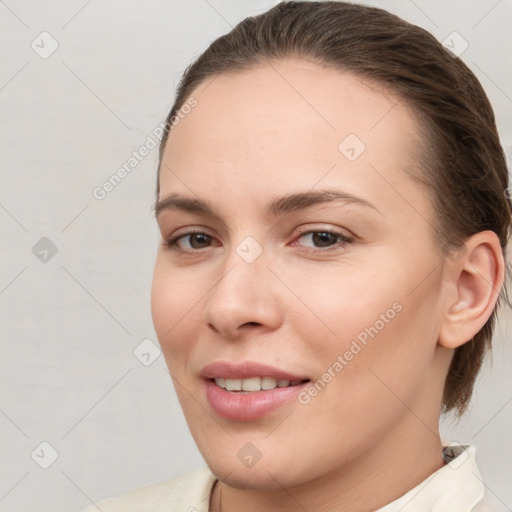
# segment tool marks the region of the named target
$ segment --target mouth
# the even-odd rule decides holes
[[[272,390],[276,388],[286,388],[296,386],[310,381],[310,379],[293,379],[295,380],[280,379],[270,376],[261,377],[258,376],[254,377],[241,379],[237,378],[224,378],[220,377],[208,379],[220,388],[233,393],[252,393],[261,391]]]
[[[293,399],[308,386],[311,381],[309,377],[298,375],[285,370],[262,364],[248,361],[236,363],[231,363],[224,361],[219,361],[205,366],[201,372],[206,400],[214,413],[226,419],[239,422],[246,422],[259,419],[284,406],[293,403]]]

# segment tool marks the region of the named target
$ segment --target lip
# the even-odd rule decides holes
[[[221,378],[244,379],[254,377],[273,377],[279,380],[304,380],[311,379],[307,376],[293,374],[287,371],[264,364],[250,361],[246,361],[238,363],[230,363],[226,361],[218,361],[205,366],[201,371],[201,376],[205,379]]]
[[[205,366],[201,372],[201,377],[203,378],[204,390],[209,405],[217,415],[230,420],[242,422],[254,421],[270,413],[293,399],[310,384],[310,378],[298,375],[271,366],[249,361],[235,364],[223,361],[219,361]],[[278,380],[308,380],[298,385],[246,393],[228,391],[216,385],[213,379],[218,378],[244,379],[254,377],[266,377],[273,377]]]

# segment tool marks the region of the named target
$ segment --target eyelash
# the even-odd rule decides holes
[[[304,251],[311,253],[326,253],[337,250],[353,242],[353,238],[336,231],[328,230],[310,230],[300,233],[298,239],[310,234],[317,234],[319,233],[332,235],[340,239],[340,241],[331,246],[323,248],[305,248]],[[191,232],[184,233],[168,239],[164,242],[165,248],[181,254],[193,255],[200,252],[203,249],[183,249],[178,246],[178,240],[194,235],[205,235],[211,239],[214,237],[201,231],[189,231]]]

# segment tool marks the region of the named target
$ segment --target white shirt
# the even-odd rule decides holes
[[[476,463],[475,447],[458,445],[452,449],[453,459],[418,485],[396,500],[374,512],[498,512],[483,503],[485,488]],[[208,512],[210,497],[216,478],[207,466],[167,481],[140,488],[118,497],[108,499],[98,503],[99,509],[103,512]],[[83,512],[97,512],[98,508],[93,505]]]

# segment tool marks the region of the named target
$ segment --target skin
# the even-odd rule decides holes
[[[154,325],[189,428],[205,460],[222,484],[215,486],[209,507],[219,511],[219,491],[222,487],[222,511],[292,511],[302,507],[307,510],[372,511],[398,498],[444,465],[438,425],[444,380],[455,348],[472,338],[490,317],[503,279],[503,260],[496,235],[488,230],[468,239],[461,257],[445,259],[431,237],[433,213],[430,196],[404,172],[414,168],[421,139],[414,113],[382,87],[353,75],[303,60],[287,59],[247,71],[225,73],[201,85],[192,93],[198,105],[172,129],[163,157],[160,176],[160,200],[174,193],[208,202],[219,218],[174,209],[163,210],[157,215],[162,238],[156,261],[152,291],[152,310]],[[293,400],[257,421],[238,422],[218,417],[207,403],[199,373],[205,365],[217,360],[258,361],[318,380],[365,328],[371,326],[396,302],[403,307],[306,406]],[[376,208],[342,201],[321,204],[275,217],[265,214],[266,204],[279,195],[334,187],[364,199]],[[367,147],[352,163],[337,148],[348,134],[355,134]],[[235,249],[248,236],[252,236],[264,251],[252,264],[243,260]],[[236,453],[249,441],[263,454],[251,469],[242,464]],[[343,245],[335,235],[325,244],[299,230],[335,231],[354,240]],[[183,237],[178,241],[183,253],[165,246],[166,239],[190,232],[192,228],[212,238]]]

